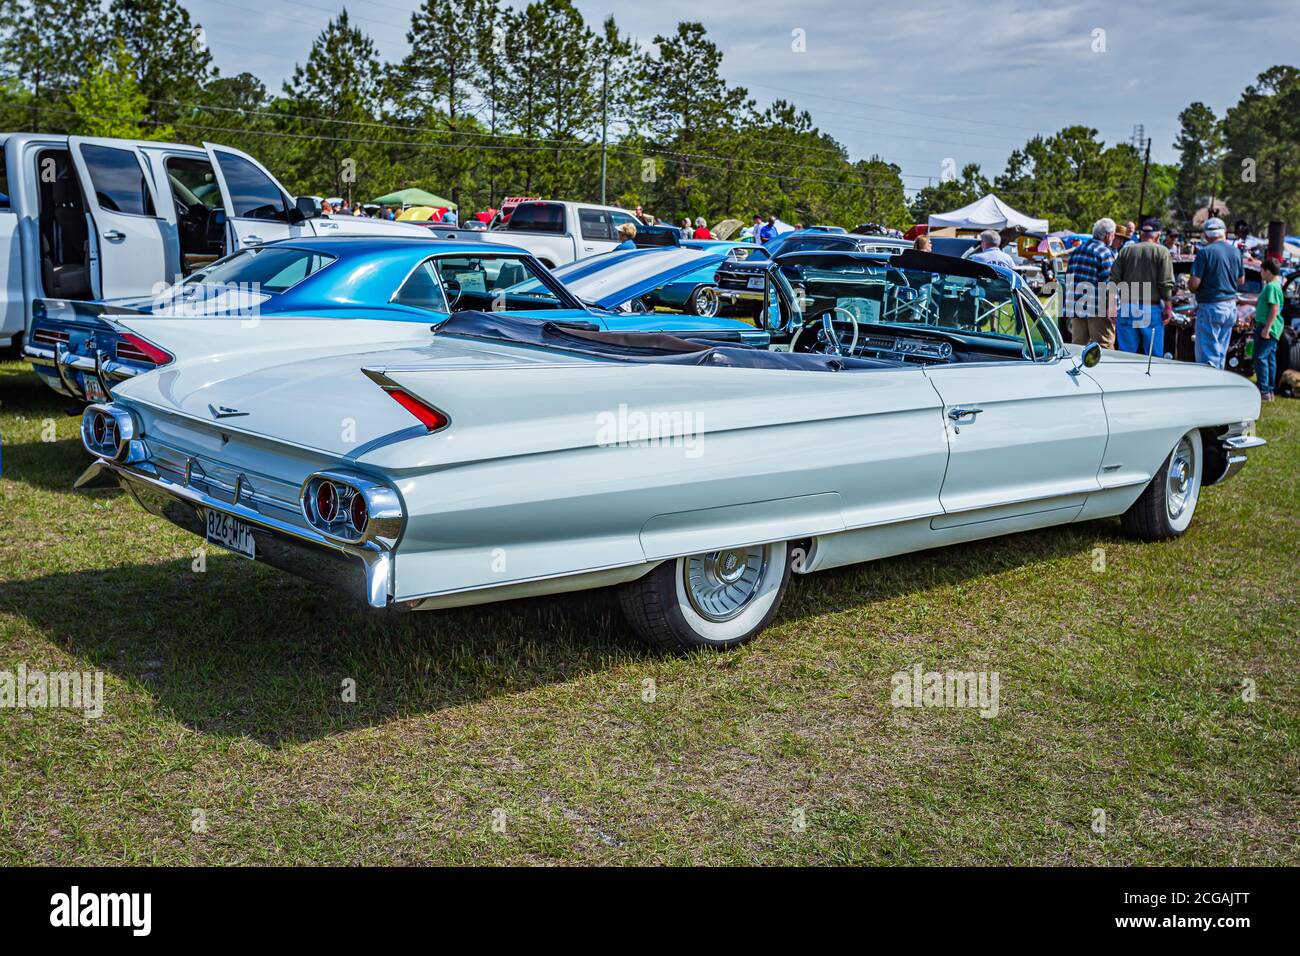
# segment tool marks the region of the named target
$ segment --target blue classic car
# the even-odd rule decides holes
[[[45,299],[35,301],[28,354],[41,378],[59,393],[90,401],[104,401],[112,383],[172,362],[172,355],[142,337],[115,324],[114,315],[228,319],[251,323],[272,315],[400,320],[434,325],[462,311],[505,312],[589,324],[601,330],[674,332],[691,337],[735,339],[743,323],[661,312],[589,308],[529,253],[509,246],[400,237],[338,237],[287,240],[246,249],[212,264],[151,297],[94,302]],[[673,252],[647,249],[648,255]]]
[[[730,261],[768,261],[765,249],[748,244],[713,241],[690,241],[679,246],[617,251],[578,261],[556,270],[555,276],[590,307],[625,313],[645,313],[657,310],[680,311],[692,316],[701,327],[740,332],[747,329],[750,335],[741,339],[753,338],[754,329],[748,323],[720,317],[725,306],[720,298],[716,278],[719,268]]]
[[[880,235],[839,232],[831,232],[824,228],[815,227],[785,233],[768,242],[764,248],[773,256],[796,251],[828,251],[896,253],[911,248],[912,242]]]

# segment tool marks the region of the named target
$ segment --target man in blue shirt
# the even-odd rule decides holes
[[[1203,226],[1206,243],[1197,251],[1192,267],[1189,288],[1196,295],[1197,309],[1195,336],[1196,362],[1223,368],[1232,330],[1236,321],[1238,289],[1244,282],[1244,271],[1241,253],[1236,247],[1224,240],[1226,231],[1223,219],[1209,218]]]
[[[979,237],[981,246],[980,250],[969,257],[973,260],[1014,270],[1015,262],[1010,256],[1000,248],[1001,237],[998,231],[991,229],[982,231]]]
[[[777,236],[776,218],[775,214],[769,214],[767,222],[756,229],[756,241],[764,245]]]

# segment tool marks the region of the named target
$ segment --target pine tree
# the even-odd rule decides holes
[[[124,43],[119,40],[112,46],[104,57],[87,71],[80,82],[68,95],[69,106],[76,114],[74,132],[80,135],[92,136],[168,140],[174,135],[170,127],[163,125],[141,125],[141,118],[146,114],[147,100],[139,88],[135,73],[135,65]]]
[[[214,75],[211,56],[202,27],[192,21],[189,12],[175,0],[112,0],[109,7],[109,18],[112,36],[124,44],[133,61],[139,90],[147,101],[146,116],[156,122],[171,122],[184,114],[189,103],[197,99],[203,87]]]
[[[1173,145],[1180,155],[1179,169],[1174,195],[1174,204],[1181,221],[1189,224],[1200,203],[1214,190],[1219,172],[1218,166],[1223,146],[1219,122],[1212,109],[1200,102],[1194,102],[1179,114],[1180,131]]]
[[[284,96],[273,105],[285,115],[279,129],[297,139],[286,157],[290,188],[300,192],[324,191],[351,198],[369,193],[373,187],[385,192],[391,171],[382,147],[373,142],[383,136],[378,120],[383,93],[382,73],[375,45],[360,29],[352,26],[346,8],[317,36],[305,64],[296,65],[291,78],[284,85]]]
[[[67,131],[75,125],[75,118],[68,106],[67,95],[84,73],[87,60],[97,60],[106,48],[107,25],[101,12],[98,0],[0,0],[0,53],[13,83],[12,98],[21,100],[26,109],[22,123],[33,131]],[[69,26],[75,23],[77,42],[69,41]]]

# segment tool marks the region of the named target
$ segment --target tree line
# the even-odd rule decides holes
[[[1105,144],[1091,127],[1071,126],[1012,151],[1003,171],[989,176],[975,163],[941,171],[909,200],[900,167],[879,156],[854,160],[835,138],[817,127],[810,112],[782,98],[761,109],[746,89],[724,80],[722,52],[699,22],[682,22],[644,46],[622,32],[613,17],[590,25],[569,0],[538,0],[516,10],[497,0],[427,0],[411,15],[403,58],[385,63],[373,41],[345,9],[330,21],[278,92],[250,72],[224,76],[215,66],[201,26],[174,0],[0,0],[0,126],[10,129],[221,143],[246,150],[268,165],[292,191],[367,199],[406,186],[420,186],[476,211],[513,194],[598,201],[604,163],[607,201],[630,208],[639,205],[669,221],[690,215],[715,219],[773,213],[790,222],[854,225],[868,221],[901,228],[994,191],[1028,214],[1049,218],[1054,228],[1086,229],[1097,217],[1137,218],[1144,158],[1134,143]],[[1297,218],[1300,135],[1300,80],[1292,67],[1274,67],[1222,119],[1195,103],[1181,116],[1180,165],[1153,164],[1146,172],[1144,211],[1180,223],[1213,196],[1249,216]],[[1239,175],[1246,157],[1254,159],[1250,182]]]

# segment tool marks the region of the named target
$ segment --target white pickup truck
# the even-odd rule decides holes
[[[516,205],[508,220],[500,227],[477,234],[484,241],[501,243],[526,249],[550,269],[614,249],[619,244],[618,229],[624,223],[639,224],[632,214],[616,207],[588,203],[530,200]]]
[[[319,204],[309,197],[293,198],[257,160],[233,148],[206,143],[202,147],[135,140],[24,133],[0,133],[5,158],[0,173],[0,348],[16,344],[29,326],[32,301],[37,298],[91,300],[151,295],[156,288],[243,247],[281,239],[322,234],[399,232],[428,237],[428,230],[420,225],[348,216],[321,218]]]

